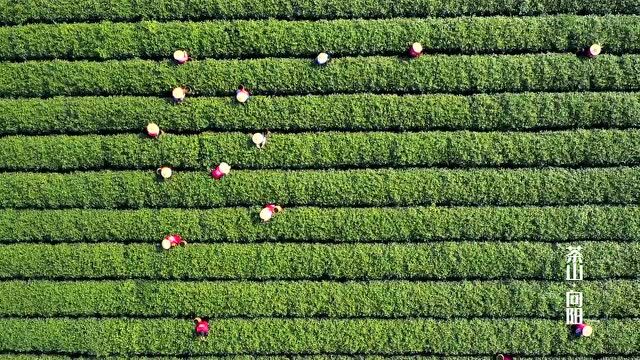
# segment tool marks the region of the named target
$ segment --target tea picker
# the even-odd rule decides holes
[[[189,60],[189,56],[187,52],[183,50],[176,50],[173,55],[173,59],[179,64],[183,64],[187,62]]]
[[[267,222],[271,220],[271,219],[275,213],[283,212],[283,208],[274,204],[268,204],[261,210],[259,214],[260,218],[263,222]]]
[[[423,53],[423,48],[421,44],[417,42],[414,42],[410,47],[408,51],[410,57],[415,58],[416,58],[420,57]]]
[[[592,327],[586,324],[582,323],[583,324],[578,324],[573,326],[573,332],[576,337],[587,337],[591,336],[593,331]]]
[[[236,100],[240,103],[246,103],[250,97],[250,94],[248,90],[243,86],[241,86],[236,92]]]
[[[147,134],[149,137],[156,138],[161,134],[161,131],[158,125],[154,123],[149,123],[146,128]]]
[[[172,170],[170,167],[166,166],[162,166],[156,170],[156,173],[164,180],[168,180],[172,175]]]
[[[513,360],[513,357],[509,355],[502,354],[498,354],[496,357],[496,360]]]
[[[172,94],[173,99],[175,103],[180,103],[184,101],[187,93],[188,92],[186,88],[182,87],[177,87],[173,89]]]
[[[198,336],[200,340],[205,340],[209,333],[209,325],[207,320],[203,320],[202,318],[198,317],[197,316],[194,320],[195,324],[196,322],[195,329],[196,335]]]
[[[318,65],[325,65],[329,60],[329,56],[327,53],[323,52],[319,53],[321,54],[318,54],[315,60],[315,63]]]
[[[209,170],[211,171],[211,175],[215,180],[219,180],[223,177],[229,174],[229,173],[231,169],[230,165],[225,162],[221,162],[216,168]]]
[[[162,248],[166,250],[168,250],[174,247],[179,246],[185,246],[187,243],[183,240],[181,236],[177,234],[172,234],[174,235],[169,235],[164,238],[161,243]]]
[[[266,145],[267,139],[270,134],[268,130],[266,132],[262,133],[254,133],[252,136],[252,141],[256,146],[256,147],[260,149],[265,147]]]
[[[590,47],[585,50],[585,55],[590,58],[594,58],[601,54],[601,49],[602,51],[601,45],[596,43],[597,44],[592,44]]]

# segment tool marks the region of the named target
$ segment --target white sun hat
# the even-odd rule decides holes
[[[176,50],[173,54],[174,61],[175,60],[179,62],[184,62],[188,60],[188,54],[186,51],[182,50]]]
[[[226,175],[229,173],[231,169],[230,165],[225,162],[221,162],[218,166],[221,173],[225,175]]]
[[[256,133],[252,135],[252,142],[257,146],[259,146],[264,143],[265,139],[265,136],[261,133]]]
[[[172,175],[172,169],[168,167],[162,167],[157,170],[159,170],[159,174],[163,177],[161,178],[167,179],[171,177]]]
[[[266,222],[267,221],[271,219],[273,215],[273,213],[270,209],[266,208],[263,208],[260,212],[259,217],[260,215],[260,219]]]
[[[587,325],[585,325],[582,330],[581,335],[582,333],[582,336],[588,337],[592,335],[593,330],[591,326]]]
[[[316,62],[321,65],[325,64],[329,60],[329,56],[327,53],[323,52],[321,52],[316,58]]]
[[[600,44],[594,44],[589,47],[589,52],[592,56],[596,56],[600,54],[602,49]]]
[[[181,87],[177,87],[173,89],[172,94],[173,98],[176,100],[182,100],[184,99],[186,94],[185,89],[184,89]]]
[[[238,89],[236,93],[236,100],[241,103],[245,103],[249,98],[250,96],[248,92],[244,89]]]
[[[166,238],[162,240],[161,245],[163,249],[167,250],[171,248],[171,241]]]
[[[423,51],[423,47],[422,47],[421,43],[416,42],[412,44],[412,50],[416,53],[421,53]]]
[[[160,130],[158,125],[154,123],[149,123],[146,128],[148,134],[155,136],[155,135],[159,134]]]

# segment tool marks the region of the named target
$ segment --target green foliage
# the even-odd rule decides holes
[[[564,169],[480,170],[417,170],[279,171],[236,171],[222,181],[214,181],[207,172],[179,172],[171,181],[159,182],[156,173],[133,171],[117,172],[35,173],[0,173],[0,207],[7,208],[168,208],[243,206],[251,206],[273,202],[287,206],[400,206],[442,204],[448,205],[557,205],[640,203],[640,168],[612,168],[575,170]]]
[[[425,19],[302,21],[263,20],[257,21],[178,22],[162,23],[155,22],[72,24],[41,24],[0,28],[0,59],[8,60],[58,58],[77,59],[119,59],[135,57],[152,58],[169,58],[176,49],[187,49],[194,58],[218,57],[293,56],[314,56],[322,50],[336,56],[355,55],[370,55],[392,53],[405,54],[409,44],[418,41],[430,52],[483,53],[536,52],[575,52],[596,42],[605,44],[605,53],[639,52],[640,48],[640,22],[638,17],[616,15],[601,17],[564,16],[522,18],[520,17]]]
[[[509,0],[476,0],[472,3],[461,0],[352,0],[347,2],[340,0],[326,0],[320,1],[302,0],[193,0],[186,2],[179,2],[168,0],[60,0],[56,1],[28,0],[15,1],[0,0],[0,22],[5,23],[94,21],[103,19],[115,21],[134,21],[140,19],[152,19],[165,20],[178,19],[187,20],[195,18],[206,19],[258,19],[273,18],[296,19],[349,18],[377,18],[442,16],[447,17],[465,15],[532,15],[565,13],[574,14],[637,14],[640,6],[636,0],[596,0],[586,1],[564,0],[541,0],[531,1]]]
[[[625,91],[640,89],[640,56],[634,55],[617,56],[603,55],[590,61],[571,54],[553,55],[540,55],[488,56],[482,55],[460,56],[434,55],[412,60],[401,57],[351,57],[334,59],[329,66],[319,67],[310,59],[289,59],[213,60],[193,61],[179,67],[169,60],[159,62],[143,60],[93,62],[81,61],[30,61],[19,63],[7,63],[0,65],[0,92],[6,97],[47,97],[61,95],[169,95],[175,86],[189,86],[192,95],[230,95],[242,84],[258,95],[293,94],[316,94],[365,92],[384,93],[478,93],[540,91],[576,91],[580,90]]]
[[[223,319],[210,322],[210,333],[207,341],[197,341],[193,335],[193,322],[189,320],[172,320],[90,319],[5,319],[0,324],[0,351],[55,351],[102,355],[115,354],[266,354],[299,353],[308,354],[329,353],[358,354],[439,353],[472,355],[504,351],[522,354],[548,355],[552,354],[595,355],[606,351],[618,354],[634,354],[640,345],[640,322],[632,320],[603,320],[593,324],[595,336],[587,341],[576,341],[570,337],[564,321],[548,320],[460,320],[440,321],[428,319],[393,320],[367,319],[348,320],[276,319],[271,318],[251,320]]]
[[[636,93],[526,93],[520,94],[475,95],[471,96],[437,95],[404,96],[361,94],[346,95],[271,97],[256,96],[252,98],[250,106],[238,106],[224,98],[193,98],[177,107],[163,99],[138,97],[84,97],[76,98],[60,97],[48,99],[0,99],[0,134],[57,133],[85,133],[109,131],[142,131],[149,121],[157,123],[166,131],[201,131],[209,129],[227,131],[255,131],[265,129],[289,131],[354,130],[358,131],[447,129],[452,130],[521,130],[605,127],[640,127],[640,96]]]
[[[198,135],[163,135],[158,141],[139,134],[100,136],[95,135],[77,136],[8,136],[0,138],[0,168],[4,170],[57,170],[120,169],[145,169],[156,170],[159,166],[166,165],[181,169],[194,169],[205,171],[223,161],[238,169],[256,169],[275,168],[282,169],[364,167],[464,167],[597,166],[637,165],[640,161],[640,130],[578,130],[570,131],[530,133],[508,132],[435,132],[401,133],[382,132],[368,133],[342,133],[336,132],[285,134],[272,134],[266,148],[258,149],[251,142],[250,134],[228,133],[205,133]]]
[[[400,282],[396,281],[335,283],[331,282],[169,282],[147,281],[94,281],[70,282],[48,281],[0,281],[0,315],[25,317],[78,316],[92,316],[135,317],[144,316],[193,317],[204,314],[212,318],[241,317],[320,317],[343,318],[376,317],[390,318],[407,317],[459,318],[470,317],[523,317],[564,319],[566,284],[553,282],[524,282],[520,281],[498,282],[477,281],[471,282]],[[605,282],[582,282],[572,290],[582,292],[585,300],[585,318],[614,317],[636,317],[640,315],[639,299],[628,295],[640,292],[640,284],[636,281],[609,281]]]
[[[403,208],[329,208],[300,207],[287,209],[268,223],[262,223],[258,216],[260,208],[229,208],[206,210],[182,210],[174,209],[142,210],[0,210],[0,242],[23,242],[40,241],[63,242],[83,242],[132,241],[158,243],[169,232],[179,232],[190,242],[260,242],[265,241],[288,242],[418,242],[448,240],[490,240],[511,241],[528,240],[565,242],[587,240],[637,241],[640,237],[640,208],[633,206],[615,207],[581,206],[575,207],[462,207],[447,208],[427,207]]]

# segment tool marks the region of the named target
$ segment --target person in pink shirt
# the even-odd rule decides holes
[[[496,360],[513,360],[513,357],[509,355],[502,354],[498,354],[496,357]]]
[[[169,235],[164,238],[161,245],[162,245],[163,249],[168,250],[179,245],[184,246],[187,244],[186,241],[183,240],[181,236],[177,234],[172,234],[174,235]]]
[[[221,162],[216,168],[210,170],[211,174],[211,175],[215,180],[219,180],[221,179],[229,173],[231,169],[230,165],[225,162]]]
[[[196,335],[202,340],[203,340],[208,336],[209,332],[209,325],[207,320],[204,320],[198,317],[194,319],[194,320],[196,324],[195,329]]]
[[[573,327],[573,331],[576,337],[587,337],[591,336],[593,331],[592,327],[586,324],[582,323],[583,324],[578,324]]]
[[[250,97],[250,93],[244,86],[240,86],[238,90],[236,92],[236,100],[240,103],[246,103],[247,101]]]
[[[161,134],[161,131],[158,125],[154,123],[149,123],[146,128],[147,133],[149,137],[156,138]]]
[[[410,57],[415,58],[416,58],[420,57],[423,53],[423,48],[421,44],[417,42],[411,45],[408,51]]]
[[[259,216],[263,222],[267,222],[272,218],[275,213],[282,212],[283,208],[274,204],[267,204],[260,212]]]
[[[179,64],[183,64],[187,62],[189,60],[189,56],[188,53],[184,50],[176,50],[173,55],[174,60]]]

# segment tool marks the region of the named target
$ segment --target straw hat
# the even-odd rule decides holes
[[[221,162],[218,166],[219,169],[222,174],[226,175],[230,172],[231,168],[230,165],[225,162]]]
[[[591,326],[587,325],[585,325],[582,330],[581,335],[582,333],[582,336],[588,337],[592,335],[593,330]]]
[[[171,241],[166,238],[162,240],[161,245],[163,249],[168,250],[171,248]]]
[[[261,133],[256,133],[252,135],[252,139],[253,143],[257,146],[260,146],[265,140],[265,136]]]
[[[238,89],[236,93],[236,100],[241,103],[245,103],[249,98],[250,96],[248,92],[244,89]]]
[[[161,176],[165,179],[167,179],[171,177],[172,176],[172,172],[171,168],[167,167],[161,167],[159,170]]]
[[[589,47],[589,52],[592,56],[596,56],[600,54],[602,49],[600,44],[594,44]]]
[[[177,100],[182,100],[184,99],[186,94],[185,89],[184,89],[181,87],[177,87],[173,89],[172,94],[173,98]]]
[[[423,47],[422,47],[421,43],[416,42],[412,44],[411,49],[416,53],[421,53],[423,51]]]
[[[329,59],[329,55],[327,53],[321,52],[316,58],[316,62],[321,65],[326,63]]]
[[[173,55],[174,60],[178,61],[179,62],[183,62],[187,60],[188,59],[188,55],[186,51],[182,50],[176,50]]]
[[[154,123],[149,123],[146,128],[147,131],[149,135],[155,136],[155,135],[159,134],[160,130],[158,125]]]
[[[266,222],[272,218],[273,213],[270,209],[266,208],[263,208],[260,212],[259,217],[260,215],[260,219]]]

